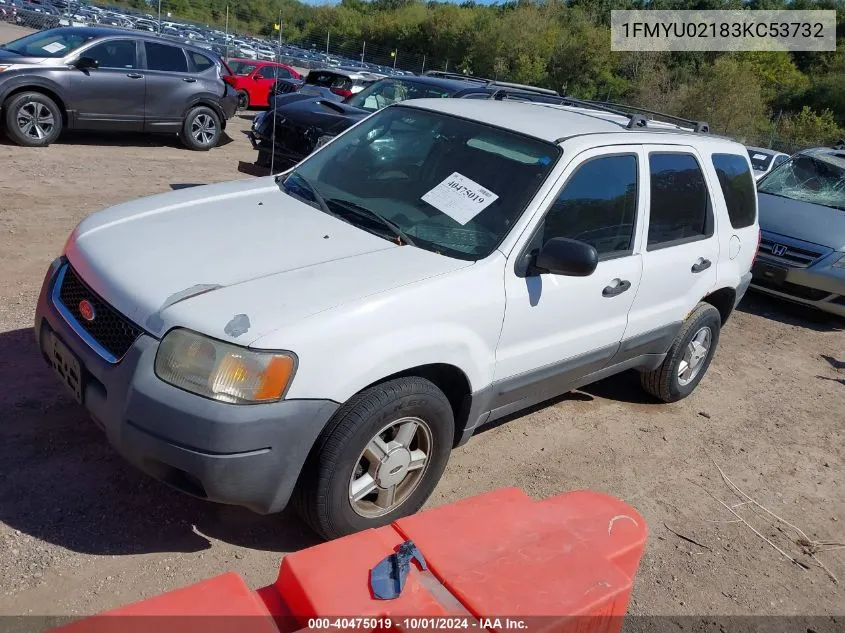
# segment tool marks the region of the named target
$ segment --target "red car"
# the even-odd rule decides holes
[[[231,73],[222,77],[238,94],[238,107],[243,110],[252,106],[265,107],[269,106],[268,97],[271,89],[277,79],[300,79],[301,75],[292,67],[284,64],[246,59],[230,58],[225,61]]]

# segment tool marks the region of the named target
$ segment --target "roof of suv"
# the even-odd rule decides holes
[[[650,119],[645,127],[628,129],[629,117],[596,109],[563,105],[517,101],[505,101],[465,99],[419,99],[402,103],[412,106],[440,112],[496,126],[555,143],[570,137],[591,134],[611,133],[626,134],[663,132],[683,134],[687,143],[691,138],[708,139],[734,143],[734,141],[709,134],[694,133],[693,129]]]
[[[216,59],[217,57],[213,52],[198,46],[183,42],[181,39],[173,39],[166,37],[162,37],[152,33],[140,31],[133,29],[114,27],[92,26],[88,27],[60,27],[51,30],[57,31],[70,32],[80,35],[89,39],[102,37],[117,36],[130,37],[147,41],[166,43],[188,49],[194,52],[201,53]]]

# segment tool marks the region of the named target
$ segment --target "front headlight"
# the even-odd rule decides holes
[[[12,67],[10,66],[12,65],[0,65],[0,72],[2,72]]]
[[[295,359],[290,353],[255,351],[213,339],[185,329],[175,329],[167,333],[160,344],[155,361],[155,373],[162,380],[172,385],[201,396],[229,403],[245,404],[278,401],[282,398],[293,376],[295,368]]]
[[[832,267],[837,268],[841,268],[845,269],[845,253],[842,253],[837,260],[832,263]]]

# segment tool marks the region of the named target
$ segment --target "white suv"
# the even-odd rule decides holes
[[[312,527],[327,538],[383,524],[420,508],[442,475],[452,448],[466,442],[481,425],[611,374],[636,368],[647,391],[667,403],[688,396],[701,380],[714,354],[722,327],[748,286],[759,235],[755,189],[747,152],[741,144],[674,126],[589,108],[488,100],[430,99],[393,105],[363,120],[283,175],[181,190],[116,206],[81,221],[45,278],[34,325],[40,348],[120,453],[147,473],[190,494],[267,513],[281,510],[291,499]]]

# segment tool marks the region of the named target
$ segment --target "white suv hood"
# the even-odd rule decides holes
[[[154,336],[160,336],[173,326],[187,327],[221,339],[247,344],[281,327],[330,308],[420,280],[462,268],[470,264],[410,246],[399,246],[330,216],[281,192],[272,177],[179,190],[119,205],[88,217],[75,229],[66,246],[66,256],[81,278],[110,304]]]

